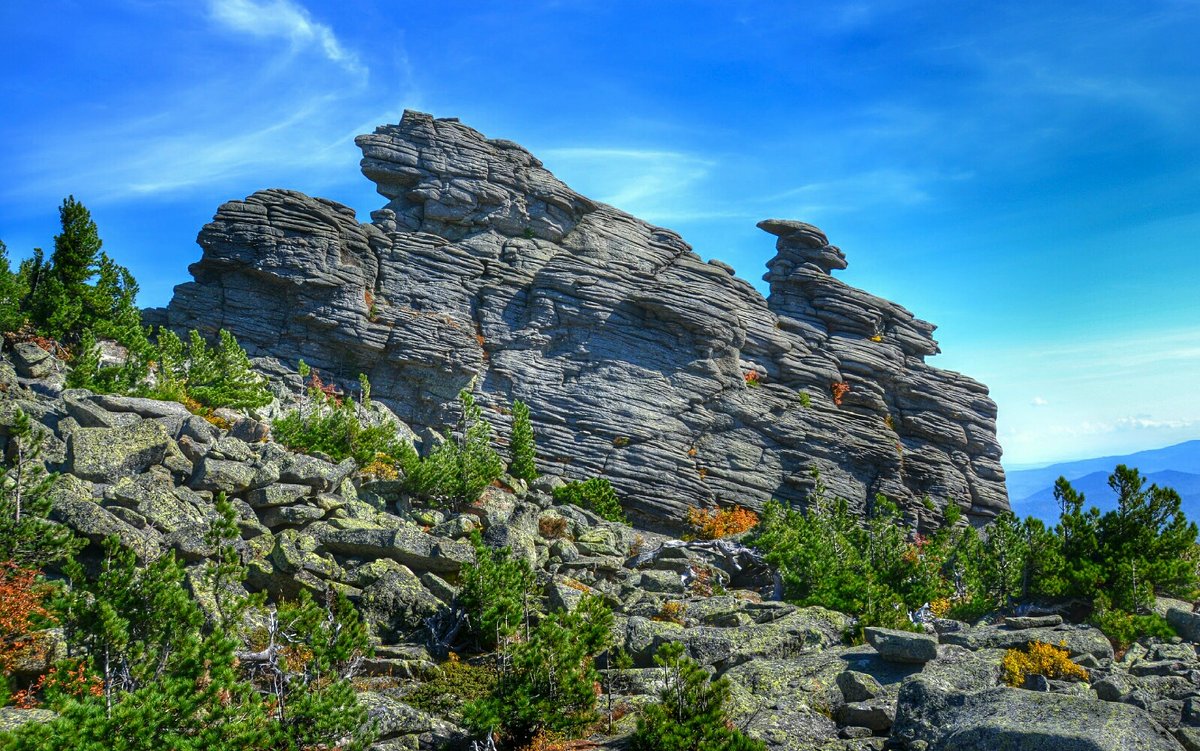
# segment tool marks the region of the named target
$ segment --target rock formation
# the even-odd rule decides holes
[[[930,325],[893,303],[848,286],[830,275],[847,261],[816,227],[799,222],[768,219],[758,225],[777,239],[766,299],[722,262],[703,262],[677,234],[577,194],[549,173],[535,157],[513,142],[489,139],[456,121],[407,111],[401,122],[359,137],[363,173],[389,202],[362,225],[345,205],[284,190],[268,190],[223,205],[198,237],[204,257],[190,269],[196,281],[180,285],[162,319],[175,329],[231,330],[251,354],[293,366],[301,358],[348,387],[361,371],[370,377],[376,396],[419,432],[450,423],[458,390],[472,385],[503,435],[512,398],[530,404],[540,449],[540,470],[574,479],[600,474],[613,481],[633,519],[642,526],[671,527],[691,507],[734,502],[758,509],[771,498],[801,503],[814,486],[814,468],[831,491],[860,506],[879,492],[898,502],[916,524],[936,524],[946,503],[956,503],[977,523],[1008,507],[991,402],[983,384],[924,364],[938,350]]]

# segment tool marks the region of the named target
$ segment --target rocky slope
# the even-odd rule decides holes
[[[114,534],[146,560],[172,550],[190,565],[189,585],[204,603],[203,560],[214,552],[203,541],[218,491],[227,493],[239,510],[242,558],[251,570],[247,586],[276,598],[335,587],[348,593],[364,615],[379,646],[356,683],[382,734],[372,751],[431,751],[436,748],[466,748],[469,740],[451,712],[439,717],[411,706],[412,692],[440,671],[434,654],[460,569],[475,553],[464,537],[477,528],[492,545],[507,545],[534,565],[547,608],[571,607],[585,591],[599,594],[615,608],[615,640],[632,654],[636,666],[617,675],[612,699],[620,714],[653,700],[662,676],[651,657],[665,641],[682,641],[689,655],[732,682],[734,722],[775,751],[898,749],[917,751],[977,749],[1200,750],[1200,619],[1187,603],[1163,601],[1160,608],[1185,639],[1136,645],[1118,659],[1105,637],[1091,627],[1062,624],[1060,616],[1012,618],[1000,626],[933,621],[925,634],[869,630],[866,646],[843,646],[848,617],[819,608],[800,608],[767,599],[772,576],[737,542],[690,543],[604,521],[578,507],[554,505],[549,490],[562,480],[554,477],[488,490],[480,501],[458,515],[410,507],[393,483],[365,480],[353,468],[290,452],[266,440],[258,416],[236,416],[230,430],[221,430],[177,404],[62,389],[61,364],[32,344],[20,344],[14,353],[15,369],[0,361],[0,441],[6,442],[17,407],[36,418],[51,467],[64,473],[55,495],[53,517],[91,541],[84,559],[96,560],[100,540]],[[1002,650],[1036,641],[1061,644],[1090,672],[1090,682],[1031,681],[1025,690],[998,685]],[[49,712],[2,709],[0,727],[52,717]],[[596,743],[615,748],[636,719],[631,712]]]
[[[818,470],[831,491],[859,505],[880,492],[901,503],[913,523],[933,525],[941,515],[918,502],[957,503],[976,522],[1008,507],[994,422],[996,410],[984,386],[966,377],[924,364],[938,349],[931,326],[897,305],[841,283],[830,272],[846,267],[845,256],[816,228],[800,222],[767,220],[758,225],[776,238],[777,254],[769,263],[767,299],[720,262],[703,262],[678,235],[571,191],[518,144],[486,137],[458,122],[407,111],[401,122],[359,137],[363,173],[389,202],[362,225],[347,206],[285,190],[269,190],[223,205],[197,238],[204,254],[158,320],[182,331],[229,329],[252,354],[294,366],[300,357],[346,385],[367,372],[378,396],[415,429],[439,429],[450,420],[456,392],[471,385],[503,428],[505,408],[517,397],[531,406],[542,451],[542,471],[576,479],[598,474],[611,478],[638,524],[670,530],[689,506],[736,502],[757,509],[771,497],[802,503]]]

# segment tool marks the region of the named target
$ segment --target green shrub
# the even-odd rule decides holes
[[[507,650],[508,668],[501,675],[489,697],[468,704],[462,709],[466,725],[477,732],[499,732],[517,747],[523,746],[540,730],[575,738],[598,720],[596,687],[602,679],[594,664],[595,657],[611,644],[613,619],[611,610],[598,597],[584,596],[573,610],[559,610],[544,618],[525,641],[515,643]]]
[[[265,380],[251,369],[248,355],[229,331],[220,330],[217,347],[211,348],[196,330],[191,330],[186,348],[174,331],[160,328],[154,343],[145,340],[139,348],[130,349],[126,363],[116,366],[100,366],[98,342],[90,329],[84,331],[75,349],[77,353],[66,383],[73,388],[85,388],[97,393],[115,393],[140,396],[183,403],[195,411],[209,413],[218,408],[248,409],[268,405],[273,398]]]
[[[197,331],[191,330],[186,353],[180,339],[170,330],[160,329],[158,335],[156,376],[157,384],[152,396],[166,399],[191,400],[210,410],[224,407],[236,409],[256,408],[269,404],[273,398],[264,379],[252,370],[248,355],[231,333],[223,329],[219,331],[217,347],[211,349]]]
[[[415,452],[409,444],[399,438],[395,424],[387,421],[365,423],[362,415],[370,412],[370,386],[364,375],[360,376],[361,394],[357,403],[349,397],[337,398],[325,388],[318,374],[301,361],[300,374],[310,379],[307,395],[300,407],[273,421],[272,434],[276,441],[292,450],[304,453],[321,452],[337,462],[352,457],[360,469],[378,461],[399,462],[415,460]]]
[[[491,445],[492,425],[482,417],[482,411],[469,391],[465,389],[459,393],[460,414],[454,435],[447,434],[444,441],[433,448],[425,458],[419,458],[414,451],[401,456],[406,490],[419,499],[444,508],[458,509],[477,500],[484,490],[504,472],[503,460]]]
[[[700,664],[684,655],[684,645],[678,641],[661,645],[654,661],[665,670],[664,686],[660,693],[658,703],[646,707],[630,740],[631,751],[757,751],[763,751],[766,745],[732,728],[726,715],[726,707],[730,694],[729,681],[724,678],[714,680]]]
[[[570,482],[553,490],[554,502],[561,504],[571,504],[587,509],[612,522],[627,523],[626,517],[611,483],[605,478],[591,478],[587,480]]]
[[[184,570],[171,551],[151,562],[140,561],[114,537],[105,540],[105,555],[96,574],[90,576],[81,564],[70,560],[64,568],[71,585],[58,594],[53,606],[74,657],[59,664],[59,675],[76,676],[75,686],[46,688],[43,699],[60,715],[46,724],[30,723],[0,737],[0,747],[22,751],[133,749],[176,749],[180,751],[275,751],[279,749],[340,748],[346,751],[363,751],[373,740],[362,728],[367,716],[348,681],[368,648],[367,631],[345,595],[329,593],[321,606],[306,593],[251,619],[266,624],[261,642],[246,650],[238,635],[242,620],[232,616],[261,605],[259,599],[233,595],[223,605],[218,594],[217,618],[208,618],[189,593]],[[232,505],[219,498],[218,513],[204,539],[219,548],[216,561],[207,563],[207,582],[218,590],[239,586],[246,573],[233,546],[239,539]]]
[[[484,543],[476,530],[470,538],[475,550],[475,561],[463,567],[458,602],[459,609],[466,614],[467,633],[478,646],[487,649],[505,645],[523,628],[527,631],[533,604],[534,573],[526,560],[513,557],[508,548],[491,548]]]
[[[1093,597],[1102,593],[1110,599],[1113,608],[1134,613],[1147,610],[1156,592],[1189,599],[1197,587],[1196,568],[1192,553],[1198,529],[1182,512],[1180,496],[1173,490],[1152,485],[1148,488],[1137,470],[1119,464],[1109,479],[1109,485],[1118,496],[1118,507],[1101,515],[1093,508],[1083,511],[1084,498],[1061,477],[1054,491],[1063,511],[1060,523],[1067,595]]]
[[[27,318],[27,312],[24,305],[28,292],[28,275],[11,269],[6,244],[0,241],[0,332],[12,332],[22,328]]]
[[[509,473],[512,477],[530,482],[538,477],[535,461],[536,457],[536,448],[529,407],[523,402],[519,400],[514,400],[512,408],[512,425],[510,442],[511,462],[509,468]]]
[[[403,697],[405,703],[423,711],[461,723],[463,705],[485,699],[492,694],[498,677],[496,670],[485,666],[477,666],[458,659],[456,655],[451,654],[448,660],[441,664],[437,673],[423,681]]]
[[[1146,637],[1157,637],[1161,639],[1169,639],[1178,635],[1163,616],[1153,613],[1140,615],[1134,614],[1112,607],[1111,601],[1105,594],[1096,596],[1093,612],[1089,619],[1090,623],[1101,630],[1117,650],[1124,650],[1140,639]]]
[[[785,599],[803,605],[820,605],[858,617],[859,627],[872,626],[912,629],[907,612],[946,593],[948,586],[940,574],[952,541],[949,529],[935,540],[920,539],[909,542],[897,508],[880,495],[870,504],[865,522],[851,512],[845,499],[827,500],[818,479],[817,491],[812,494],[807,511],[785,508],[777,502],[768,503],[748,543],[761,550],[767,562],[776,567],[783,581]]]

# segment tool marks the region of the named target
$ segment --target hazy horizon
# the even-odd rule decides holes
[[[83,3],[53,1],[0,7],[0,18],[9,34],[0,81],[9,114],[0,124],[0,234],[15,259],[53,243],[60,200],[71,192],[92,210],[109,254],[135,272],[144,306],[163,305],[199,254],[194,237],[221,203],[269,187],[289,188],[347,203],[364,219],[384,202],[360,173],[353,136],[398,119],[405,107],[459,119],[490,137],[516,140],[575,190],[680,232],[702,257],[723,259],[758,288],[775,240],[753,226],[768,216],[816,223],[846,252],[850,266],[838,278],[902,305],[937,325],[943,353],[928,362],[984,382],[999,405],[998,433],[1008,467],[1042,466],[1068,460],[1126,454],[1200,438],[1200,310],[1193,285],[1200,276],[1200,173],[1199,6],[1192,2],[1034,4],[1025,2],[975,8],[949,3],[877,2],[767,6],[733,3],[450,3],[404,8],[367,0],[333,3],[302,0],[136,0]]]

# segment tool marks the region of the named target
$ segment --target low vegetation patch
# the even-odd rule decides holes
[[[1087,670],[1070,659],[1068,651],[1064,648],[1036,641],[1029,644],[1025,650],[1016,648],[1007,650],[1002,660],[1001,666],[1002,678],[1007,685],[1014,687],[1024,686],[1028,677],[1038,675],[1057,680],[1078,680],[1087,681],[1089,677]]]
[[[1143,636],[1167,637],[1172,633],[1165,621],[1149,611],[1156,594],[1191,599],[1197,588],[1197,527],[1181,512],[1179,494],[1167,488],[1148,486],[1136,470],[1119,465],[1108,481],[1118,497],[1118,508],[1102,514],[1061,478],[1054,491],[1062,510],[1058,524],[1050,528],[1032,516],[1023,520],[1008,512],[999,514],[982,533],[963,523],[956,504],[944,508],[942,527],[929,536],[912,533],[897,508],[881,496],[867,506],[865,519],[850,511],[847,501],[827,498],[820,477],[804,511],[769,503],[750,541],[780,571],[787,600],[805,605],[820,605],[856,616],[862,624],[912,629],[908,614],[928,603],[936,615],[969,621],[1034,597],[1087,599],[1095,603],[1092,621],[1120,648]]]
[[[697,507],[688,508],[687,522],[691,532],[684,539],[714,540],[743,533],[759,524],[759,516],[752,511],[740,506],[729,508],[702,509]]]
[[[730,685],[726,678],[714,679],[699,663],[685,656],[683,643],[674,642],[662,645],[655,656],[655,663],[665,670],[664,684],[659,696],[659,702],[646,707],[630,740],[631,751],[693,751],[700,748],[709,751],[764,751],[766,745],[734,728],[726,713],[730,692]]]
[[[611,522],[628,523],[615,491],[607,479],[598,477],[582,481],[571,482],[557,488],[553,492],[555,503],[575,505],[593,512]]]

